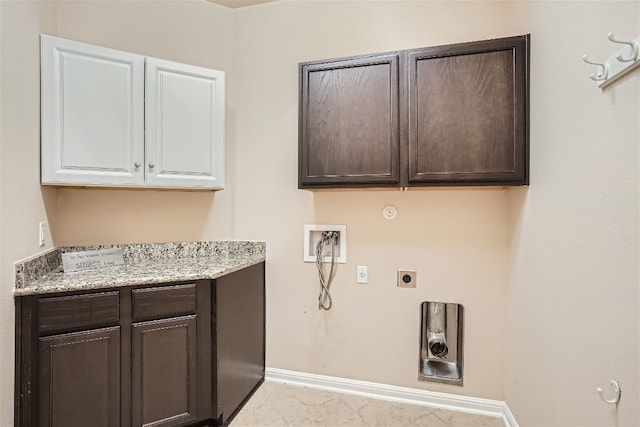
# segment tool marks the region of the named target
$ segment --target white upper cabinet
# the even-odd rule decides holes
[[[41,36],[41,132],[42,182],[47,184],[94,185],[144,185],[144,170],[135,167],[136,163],[144,160],[144,57],[128,53],[57,38]]]
[[[222,189],[224,185],[224,157],[225,89],[223,72],[174,62],[166,61],[63,39],[41,35],[41,122],[42,142],[41,147],[42,183],[52,185],[209,189]]]
[[[224,184],[224,136],[225,114],[224,72],[153,58],[146,58],[146,96],[145,103],[147,184],[158,187],[223,188]]]

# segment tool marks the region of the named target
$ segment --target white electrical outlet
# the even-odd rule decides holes
[[[368,283],[368,267],[366,266],[357,266],[357,283],[360,283],[364,284]]]
[[[46,242],[46,223],[42,221],[40,222],[39,223],[38,229],[39,241],[39,245],[40,247],[45,246]]]
[[[322,232],[334,232],[338,234],[335,250],[335,263],[346,263],[346,225],[326,225],[304,224],[304,262],[316,262],[316,248],[319,241],[322,237]],[[322,262],[331,262],[332,258],[331,253],[331,245],[325,245],[322,255]]]

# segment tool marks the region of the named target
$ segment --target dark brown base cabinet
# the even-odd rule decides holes
[[[527,185],[529,181],[529,35],[309,62],[299,64],[299,189],[374,187],[393,187],[475,185]]]
[[[32,425],[49,426],[79,426],[118,427],[120,422],[120,401],[119,397],[120,381],[120,327],[112,327],[65,334],[61,334],[39,338],[39,406],[39,424],[35,419]]]
[[[264,262],[213,280],[114,288],[97,291],[36,295],[16,298],[16,390],[15,427],[114,427],[227,425],[264,379],[265,343],[265,311]]]
[[[264,286],[256,286],[256,283],[264,283],[264,265],[256,265],[216,279],[214,306],[215,315],[214,322],[214,335],[216,352],[214,372],[217,400],[216,417],[220,425],[225,425],[232,420],[245,400],[252,394],[256,387],[264,378],[265,337],[264,333],[265,317],[265,305]]]

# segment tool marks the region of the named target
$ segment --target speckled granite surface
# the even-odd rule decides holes
[[[139,244],[130,244],[95,246],[65,247],[53,250],[16,264],[16,287],[14,295],[19,296],[48,293],[96,289],[111,287],[204,279],[214,279],[221,276],[264,261],[266,256],[266,244],[262,242],[234,241],[210,241],[206,242]],[[92,270],[64,273],[61,267],[61,253],[121,247],[126,265]]]
[[[15,264],[15,288],[17,289],[22,288],[49,273],[60,269],[62,264],[61,249],[57,248],[24,260],[20,261]]]

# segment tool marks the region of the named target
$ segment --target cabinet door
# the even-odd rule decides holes
[[[146,166],[147,185],[155,187],[176,187],[222,189],[225,181],[224,158],[225,116],[225,83],[224,72],[147,57],[146,68]]]
[[[135,186],[142,185],[144,181],[144,168],[135,166],[144,164],[144,57],[129,53],[43,35],[41,39],[41,127],[42,141],[41,145],[42,183],[58,185],[90,185]]]
[[[234,416],[255,389],[264,380],[265,362],[265,313],[264,262],[238,271],[216,280],[214,305],[215,315],[215,331],[217,368],[216,373],[217,410],[216,417],[224,423]]]
[[[390,186],[399,184],[399,152],[398,85],[398,54],[392,53],[351,59],[306,63],[300,64],[299,159],[299,188],[355,187],[360,186]]]
[[[39,338],[39,426],[44,427],[90,426],[95,427],[116,427],[120,425],[120,327],[113,327],[101,329],[71,333]]]
[[[528,184],[528,178],[528,92],[528,35],[509,38],[421,49],[408,52],[409,127],[408,132],[409,184]]]
[[[197,360],[196,315],[179,317],[132,324],[132,426],[173,426],[197,420]]]

